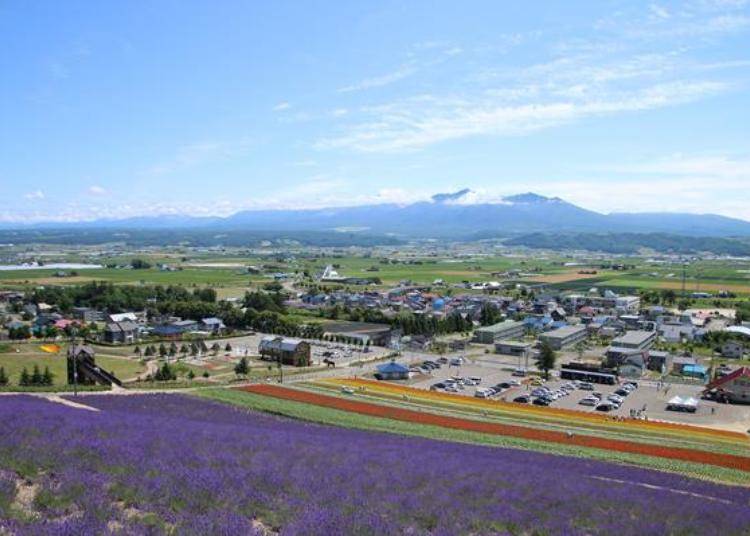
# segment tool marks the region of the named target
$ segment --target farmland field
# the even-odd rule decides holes
[[[746,534],[745,517],[750,491],[634,467],[519,450],[472,445],[325,426],[269,416],[231,406],[178,395],[159,395],[81,396],[76,401],[100,411],[89,411],[22,396],[6,397],[0,405],[0,420],[16,433],[0,435],[0,531],[12,534],[32,533],[251,534],[271,530],[286,534],[626,534]]]

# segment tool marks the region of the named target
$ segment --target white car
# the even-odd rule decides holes
[[[493,394],[490,390],[483,388],[478,388],[475,393],[475,397],[480,398],[488,398]]]
[[[615,394],[610,394],[612,395],[607,396],[607,400],[608,400],[617,404],[620,405],[624,402],[623,398]]]
[[[599,404],[599,400],[593,397],[585,397],[579,401],[579,405],[589,406],[593,407]]]

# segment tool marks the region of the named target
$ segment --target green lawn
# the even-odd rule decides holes
[[[17,385],[21,371],[25,367],[30,373],[35,365],[39,365],[41,371],[47,366],[54,375],[54,385],[63,385],[67,384],[67,370],[66,359],[63,352],[57,355],[25,351],[19,354],[13,353],[6,353],[0,354],[0,367],[4,368],[12,385]],[[113,372],[119,379],[128,379],[144,371],[145,367],[136,360],[97,356],[96,361],[97,365],[104,369]]]

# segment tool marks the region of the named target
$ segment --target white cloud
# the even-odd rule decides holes
[[[41,190],[37,189],[37,190],[24,194],[24,198],[30,200],[40,200],[45,198],[45,193]]]
[[[272,109],[275,112],[287,110],[287,109],[291,108],[291,104],[289,102],[283,101],[275,105]]]
[[[105,195],[108,191],[106,189],[98,185],[93,185],[88,188],[88,193],[92,195],[99,196]]]
[[[366,152],[393,152],[418,149],[434,143],[476,135],[518,136],[588,117],[654,109],[691,102],[706,96],[721,93],[727,89],[724,83],[705,81],[679,81],[651,85],[642,89],[628,91],[584,92],[579,99],[571,92],[563,99],[547,94],[548,101],[507,104],[487,96],[476,96],[471,99],[452,97],[443,100],[431,97],[404,101],[385,107],[373,109],[372,119],[355,125],[342,135],[319,140],[315,146],[320,149],[343,148]]]
[[[669,19],[671,15],[667,9],[667,8],[657,4],[651,4],[649,7],[650,13],[655,17],[659,19]]]
[[[338,89],[338,92],[343,93],[359,91],[374,88],[386,86],[393,83],[408,77],[415,73],[416,69],[410,65],[405,65],[394,71],[383,75],[364,79],[359,82],[343,87]]]

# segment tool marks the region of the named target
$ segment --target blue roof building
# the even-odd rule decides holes
[[[394,361],[391,361],[390,363],[379,365],[375,377],[380,380],[394,380],[409,379],[409,368]]]

